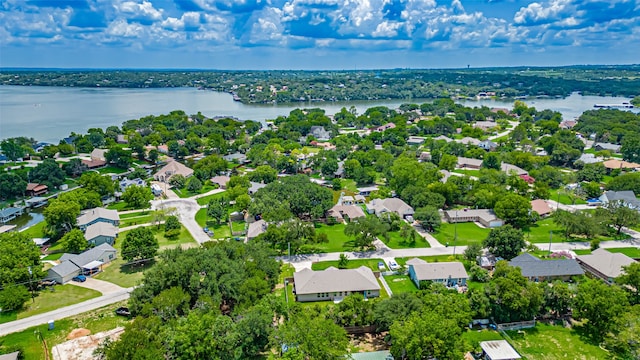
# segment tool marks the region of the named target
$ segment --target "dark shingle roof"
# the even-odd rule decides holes
[[[511,266],[520,268],[524,277],[542,277],[565,276],[582,275],[585,273],[576,260],[572,259],[543,261],[527,253],[524,253],[513,259],[508,263]]]

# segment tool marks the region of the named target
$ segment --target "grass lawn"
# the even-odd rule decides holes
[[[329,243],[314,244],[314,247],[321,252],[333,252],[350,251],[355,250],[352,239],[344,234],[345,224],[326,225],[324,224],[315,224],[315,230],[317,234],[326,234],[329,240]]]
[[[506,332],[512,340],[512,344],[519,353],[526,359],[541,359],[545,360],[560,359],[566,359],[569,353],[572,359],[609,359],[610,357],[607,352],[594,345],[584,342],[574,330],[560,326],[542,324],[538,323],[535,328],[529,329],[523,329],[521,333],[517,331],[508,331]]]
[[[630,257],[635,259],[639,259],[640,257],[640,249],[634,247],[631,247],[627,248],[615,248],[605,249],[608,251],[612,253],[622,253]]]
[[[119,227],[121,228],[133,225],[151,223],[153,222],[154,215],[150,212],[149,211],[147,215],[141,215],[132,217],[128,217],[120,220]],[[140,213],[133,213],[136,214],[142,214]],[[126,214],[129,215],[131,214]]]
[[[192,192],[187,190],[186,187],[182,189],[175,188],[175,187],[171,189],[181,198],[185,198],[201,194],[203,194],[212,190],[216,189],[217,187],[210,183],[210,181],[206,181],[200,190],[196,192]]]
[[[378,262],[385,262],[381,259],[349,259],[347,266],[348,269],[353,269],[358,268],[361,266],[365,266],[370,268],[374,271],[379,271],[378,266]],[[323,270],[327,268],[332,266],[338,268],[338,259],[333,261],[328,261],[316,262],[312,263],[312,270],[316,271]]]
[[[214,194],[199,198],[196,200],[199,205],[208,205],[209,201],[213,199],[218,199],[223,197],[226,195],[225,192],[219,192],[221,193]]]
[[[419,290],[415,285],[411,279],[406,275],[392,275],[388,276],[383,276],[386,281],[393,294],[408,292],[415,292]]]
[[[142,265],[138,264],[129,265],[125,265],[125,261],[121,258],[119,258],[104,266],[102,272],[94,276],[97,279],[107,281],[126,288],[135,286],[139,284],[143,277],[143,272],[153,266],[154,262],[147,262]]]
[[[127,205],[128,204],[123,201],[118,201],[120,202],[115,202],[108,205],[107,208],[108,209],[120,211],[127,210],[133,210],[133,208],[127,206]]]
[[[111,166],[107,166],[96,170],[101,174],[110,174],[108,173],[120,174],[125,172],[128,170],[120,168]]]
[[[576,202],[572,202],[572,198],[568,195],[567,196],[567,191],[565,189],[559,188],[561,189],[555,189],[550,191],[550,200],[558,201],[562,204],[568,205],[577,204],[575,205],[581,204],[585,204],[588,203],[584,200],[574,195],[573,194],[573,198]]]
[[[53,287],[54,291],[50,291],[49,288],[38,292],[34,300],[26,302],[24,310],[19,312],[5,313],[0,317],[0,323],[21,319],[35,315],[40,314],[85,301],[102,295],[100,292],[68,284],[66,285],[56,285]]]
[[[428,262],[447,262],[458,261],[462,262],[462,253],[459,253],[454,259],[453,255],[443,255],[427,256],[423,256],[417,257]],[[402,258],[395,258],[396,262],[401,266],[405,266],[406,262],[415,257],[404,257]]]
[[[529,231],[524,230],[525,239],[532,243],[549,243],[550,239],[550,231],[552,232],[551,243],[557,243],[579,241],[591,241],[586,239],[571,237],[567,240],[565,237],[563,229],[554,223],[552,218],[547,218],[537,222],[537,223],[530,227]],[[595,238],[603,241],[623,239],[630,237],[624,233],[619,236],[615,235],[611,236],[598,236]]]
[[[46,223],[47,222],[43,221],[38,223],[31,226],[23,231],[21,232],[31,238],[41,238],[45,237],[44,230]]]
[[[386,240],[385,237],[379,237],[388,247],[394,249],[417,248],[429,248],[430,246],[428,242],[424,238],[418,234],[416,234],[416,241],[412,244],[409,243],[401,236],[399,231],[395,231],[391,232],[388,232],[389,240]]]
[[[478,243],[483,241],[488,236],[490,229],[478,227],[475,223],[470,222],[468,223],[460,223],[454,224],[446,223],[442,223],[441,227],[437,231],[431,234],[442,244],[445,245],[448,243],[450,247],[454,245],[454,236],[457,226],[457,240],[455,243],[456,246],[463,246],[472,243]]]
[[[480,170],[468,169],[456,169],[452,172],[454,172],[467,175],[470,176],[479,177],[480,175]]]
[[[354,193],[356,193],[358,192],[357,187],[357,183],[354,181],[356,180],[348,179],[341,179],[342,188],[350,191]],[[348,194],[344,193],[347,195],[351,195],[352,194]]]
[[[470,329],[462,334],[462,338],[468,342],[474,349],[479,350],[481,349],[479,345],[480,342],[487,341],[497,340],[501,340],[504,338],[496,331],[487,329],[481,330],[472,330]]]
[[[227,223],[221,223],[220,225],[216,225],[214,221],[207,221],[207,209],[200,209],[196,214],[195,220],[202,228],[207,227],[214,232],[213,238],[218,239],[231,237],[231,231]]]
[[[47,260],[54,261],[59,259],[63,254],[62,252],[57,252],[59,253],[50,254],[43,258],[43,260]]]
[[[142,210],[142,211],[127,213],[123,214],[119,214],[120,221],[121,220],[122,220],[130,218],[140,217],[153,214],[152,213],[152,211],[148,210]]]
[[[236,222],[231,222],[231,227],[233,232],[243,232],[245,229],[245,225],[247,224],[243,221],[234,221]]]
[[[7,335],[0,338],[0,349],[2,349],[2,345],[9,345],[17,347],[21,349],[25,360],[38,360],[45,359],[45,356],[42,345],[36,336],[36,332],[40,333],[50,349],[56,345],[65,342],[68,334],[73,330],[79,328],[85,328],[90,330],[93,334],[109,330],[124,325],[129,322],[126,318],[115,315],[114,310],[121,306],[126,306],[126,301],[122,301],[105,307],[64,319],[55,321],[55,329],[51,331],[47,330],[48,325],[45,324],[30,328],[23,331]]]

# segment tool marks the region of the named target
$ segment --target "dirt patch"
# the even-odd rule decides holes
[[[87,329],[83,328],[80,328],[72,330],[66,338],[68,340],[70,340],[89,335],[91,334],[91,331]]]
[[[385,332],[378,334],[372,334],[368,333],[361,335],[350,335],[350,342],[351,346],[356,348],[359,350],[356,352],[370,352],[374,351],[389,350],[389,345],[383,340],[388,333],[389,332]]]
[[[114,341],[118,339],[120,335],[124,330],[123,326],[108,331],[99,333],[92,335],[81,336],[65,342],[52,348],[53,360],[92,360],[96,358],[93,354],[95,350],[105,339],[109,338]],[[70,336],[78,330],[90,331],[86,329],[77,329],[68,335]]]

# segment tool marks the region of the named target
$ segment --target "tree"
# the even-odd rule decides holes
[[[491,230],[488,236],[483,242],[483,247],[488,248],[490,252],[496,256],[509,260],[517,256],[526,245],[522,231],[514,228],[510,225],[503,225],[503,226],[491,229]]]
[[[454,169],[457,163],[457,158],[455,155],[447,154],[443,154],[438,164],[438,168],[450,171]]]
[[[419,222],[424,229],[430,232],[434,232],[440,227],[441,223],[441,217],[438,211],[438,209],[432,206],[425,206],[416,210],[414,214],[414,219]]]
[[[638,225],[640,222],[640,214],[637,210],[629,208],[626,204],[620,201],[610,201],[604,208],[611,224],[617,231],[617,234],[620,235],[623,228],[626,227],[632,227]]]
[[[494,209],[495,215],[506,222],[506,223],[518,228],[524,227],[530,223],[531,217],[531,204],[529,200],[522,196],[514,194],[509,194],[502,199],[496,202]]]
[[[464,254],[464,259],[470,262],[475,264],[476,263],[478,258],[482,255],[482,244],[478,242],[473,242],[468,245],[463,254]]]
[[[342,188],[342,182],[340,178],[336,178],[332,179],[332,189],[335,191],[340,191]]]
[[[158,160],[159,156],[159,154],[158,150],[154,149],[151,149],[148,153],[148,158],[151,163],[156,164]]]
[[[348,338],[344,329],[322,315],[318,314],[314,316],[307,311],[298,311],[287,321],[279,326],[274,335],[273,340],[274,344],[278,349],[282,349],[284,344],[287,350],[281,355],[281,358],[288,359],[293,359],[336,360],[341,359],[347,354]]]
[[[264,219],[268,221],[273,221],[288,219],[292,214],[298,217],[309,216],[307,217],[318,218],[323,217],[328,210],[333,206],[333,195],[330,189],[318,185],[311,182],[307,176],[303,175],[295,175],[286,177],[269,184],[264,188],[256,192],[253,196],[253,200],[249,208],[249,212],[255,215],[262,214]]]
[[[272,182],[277,179],[277,170],[267,165],[263,165],[256,167],[256,169],[247,175],[250,181],[267,184]]]
[[[544,303],[543,307],[549,312],[557,316],[562,316],[566,314],[570,311],[573,298],[575,294],[564,281],[555,281],[552,283],[541,283],[540,285],[543,289]]]
[[[109,176],[103,176],[96,172],[87,172],[82,174],[78,180],[78,183],[85,189],[89,191],[93,191],[97,193],[101,196],[108,196],[113,195],[115,191],[115,187],[114,183]]]
[[[251,197],[247,194],[243,194],[238,196],[235,200],[236,204],[236,208],[241,209],[239,210],[244,210],[248,209],[249,205],[251,202]]]
[[[65,192],[58,195],[58,200],[66,202],[75,202],[79,205],[82,210],[92,208],[98,207],[102,206],[102,202],[100,196],[97,192],[91,191],[84,188],[78,188],[71,191]]]
[[[105,153],[105,158],[108,163],[112,164],[116,167],[123,169],[128,169],[133,161],[133,159],[130,151],[124,150],[118,147],[113,147]]]
[[[58,199],[56,200],[50,200],[48,205],[43,212],[44,218],[46,222],[46,232],[54,236],[59,236],[66,232],[70,231],[76,224],[77,218],[80,214],[80,205],[74,201],[65,201]]]
[[[181,224],[179,220],[176,216],[168,216],[165,221],[164,227],[165,229],[165,237],[170,239],[174,239],[178,237],[180,233],[181,229]]]
[[[618,315],[617,319],[619,332],[606,334],[605,344],[606,348],[612,350],[622,359],[640,359],[640,305],[635,305]]]
[[[121,254],[124,260],[130,262],[148,260],[153,258],[156,254],[159,247],[158,241],[153,232],[148,227],[139,227],[129,231],[123,241]]]
[[[500,170],[501,168],[501,162],[499,154],[494,152],[489,152],[484,155],[484,157],[482,163],[482,167],[487,169],[491,169]]]
[[[165,337],[161,330],[162,324],[162,320],[157,316],[149,317],[136,317],[133,322],[126,324],[125,329],[118,341],[112,343],[105,348],[106,360],[129,359],[136,359],[145,360],[160,359],[164,358],[164,343]]]
[[[629,304],[624,290],[617,286],[611,286],[598,279],[588,279],[578,285],[578,290],[573,302],[573,314],[574,318],[587,320],[583,327],[586,333],[596,341],[601,341],[607,334],[611,332],[615,333],[619,330],[617,322],[613,321],[619,316],[624,313]]]
[[[6,199],[25,195],[27,183],[23,178],[18,175],[14,173],[6,172],[2,172],[0,175],[0,198]]]
[[[620,191],[630,190],[637,194],[640,194],[640,173],[636,172],[632,172],[630,173],[622,174],[615,177],[607,184],[607,190]]]
[[[602,181],[603,178],[606,174],[607,170],[602,163],[593,163],[591,164],[585,164],[582,169],[577,172],[577,181],[598,182]]]
[[[404,242],[411,244],[415,244],[416,240],[417,234],[415,230],[410,224],[404,223],[401,226],[400,231],[400,235]]]
[[[51,188],[56,188],[64,183],[66,176],[64,172],[56,162],[52,159],[46,159],[41,163],[37,165],[34,169],[30,171],[30,181],[44,184]]]
[[[187,189],[188,191],[193,193],[197,192],[201,190],[203,185],[201,181],[196,177],[195,176],[190,178],[187,182]]]
[[[127,187],[122,195],[122,200],[126,202],[128,206],[138,209],[145,208],[149,207],[149,202],[155,198],[150,188],[136,185],[132,185]]]
[[[218,225],[222,222],[226,220],[227,214],[227,204],[224,198],[214,198],[209,201],[207,208],[207,216],[212,219],[215,220]]]
[[[88,247],[88,243],[84,236],[83,232],[78,229],[73,229],[65,234],[60,240],[65,251],[71,253],[79,253],[83,251]]]
[[[339,259],[338,264],[338,268],[341,269],[346,269],[348,266],[349,259],[347,254],[341,253]]]
[[[75,158],[69,161],[62,166],[63,169],[68,176],[76,177],[81,175],[83,173],[89,169],[87,165],[83,163],[82,163],[81,159]]]
[[[398,293],[389,298],[384,299],[376,303],[373,310],[373,321],[377,326],[378,331],[388,331],[392,324],[397,321],[403,321],[413,314],[421,311],[423,307],[422,301],[417,297],[415,293]]]
[[[25,151],[19,143],[17,143],[15,139],[5,139],[0,144],[0,150],[1,148],[3,153],[7,158],[7,159],[14,162],[21,158],[25,155]]]
[[[14,284],[5,284],[0,292],[0,308],[5,312],[21,310],[27,300],[29,299],[30,295],[28,290],[26,286],[22,285]]]
[[[633,135],[628,135],[624,137],[622,141],[622,145],[620,151],[623,156],[624,160],[631,162],[640,162],[640,136],[635,134]]]
[[[489,298],[492,315],[497,322],[511,322],[532,320],[534,316],[538,313],[543,301],[543,292],[537,284],[529,281],[521,275],[520,268],[509,266],[508,261],[498,261],[491,281],[486,285],[485,290]]]
[[[379,218],[375,217],[366,217],[364,218],[359,218],[347,224],[344,230],[345,235],[355,237],[355,246],[363,249],[370,248],[377,237],[386,233],[389,226],[381,222]]]
[[[174,174],[176,175],[171,176],[169,180],[169,184],[174,187],[180,189],[182,189],[186,184],[187,180],[183,175],[179,174]]]
[[[617,284],[623,285],[623,288],[627,290],[629,294],[629,300],[632,305],[640,305],[640,262],[634,262],[627,266],[623,266],[623,273],[616,280]]]
[[[45,276],[40,261],[40,250],[35,244],[30,237],[20,232],[9,232],[0,234],[0,286],[4,286],[8,284],[23,284],[27,283],[32,284],[31,280],[38,280]]]

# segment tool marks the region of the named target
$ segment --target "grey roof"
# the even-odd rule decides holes
[[[1,209],[0,212],[0,217],[7,217],[23,211],[23,208],[15,207],[7,207],[9,208]]]
[[[480,345],[483,350],[491,360],[503,360],[520,359],[521,357],[509,344],[506,340],[495,340],[493,341],[488,341],[480,342]]]
[[[248,190],[249,194],[254,194],[259,190],[267,186],[266,184],[254,182],[250,182],[250,187]]]
[[[495,214],[492,209],[466,209],[462,210],[446,210],[445,212],[446,216],[450,219],[464,218],[471,217],[476,217],[485,221],[490,222],[495,220],[499,220]]]
[[[620,151],[621,147],[621,145],[614,144],[608,143],[596,143],[598,144],[594,144],[593,147],[594,148],[598,147],[606,150],[610,150],[616,152]]]
[[[501,165],[501,170],[506,173],[510,174],[514,172],[518,175],[524,175],[529,173],[525,170],[521,168],[511,164],[505,163],[503,162]]]
[[[410,265],[414,270],[418,281],[427,280],[431,280],[453,278],[468,278],[468,275],[462,263],[458,262],[440,262],[436,263],[415,263]]]
[[[479,167],[481,166],[483,161],[479,159],[468,158],[464,157],[458,157],[457,161],[457,165],[460,167],[467,166],[475,166]]]
[[[380,286],[371,269],[364,266],[354,269],[340,269],[330,268],[323,271],[313,271],[307,268],[294,273],[294,279],[296,294],[311,294],[331,292],[380,290]]]
[[[406,265],[427,264],[427,261],[423,260],[419,258],[413,258],[406,261]]]
[[[631,207],[635,207],[636,208],[640,207],[640,200],[637,199],[635,193],[630,190],[625,191],[606,191],[599,199],[604,202],[615,201],[621,201]]]
[[[100,236],[117,237],[118,229],[113,225],[109,223],[99,222],[91,225],[86,228],[85,235],[85,239],[90,240]]]
[[[230,180],[230,176],[220,175],[219,176],[215,176],[210,179],[211,182],[214,183],[218,184],[221,186],[226,186],[226,185]]]
[[[48,271],[53,272],[57,274],[62,277],[64,277],[74,273],[81,269],[80,268],[80,267],[71,261],[67,260],[62,260],[62,257],[61,259],[61,263],[55,266],[48,270]]]
[[[523,276],[530,278],[535,277],[571,276],[584,274],[584,272],[577,261],[573,259],[555,260],[551,260],[545,261],[535,257],[528,253],[524,253],[512,259],[509,263],[510,266],[520,268]]]
[[[104,243],[100,245],[77,255],[64,253],[59,260],[63,263],[66,259],[81,267],[96,260],[106,251],[111,251],[115,253],[117,250],[107,243]]]
[[[20,352],[21,351],[16,351],[11,353],[0,355],[0,360],[18,360],[18,359]]]
[[[601,248],[594,251],[589,255],[582,255],[578,256],[578,261],[585,264],[610,278],[616,278],[623,273],[622,266],[628,266],[636,261],[622,253],[612,253]]]
[[[345,215],[349,217],[349,219],[353,219],[367,216],[366,215],[360,206],[352,205],[336,205],[332,207],[332,208],[328,210],[328,216],[332,216],[338,218],[343,218]]]
[[[435,141],[444,140],[444,141],[449,142],[453,141],[454,140],[448,137],[443,135],[440,135],[432,139]]]
[[[247,232],[247,237],[248,239],[252,239],[258,236],[266,231],[268,225],[263,219],[259,220],[249,224]]]
[[[388,198],[384,199],[373,199],[367,206],[368,209],[373,209],[377,215],[386,211],[392,212],[396,213],[402,217],[414,214],[414,209],[402,200],[397,198]]]
[[[472,144],[473,145],[478,145],[480,142],[480,140],[470,137],[464,137],[464,138],[457,140],[455,141],[466,145]]]
[[[490,140],[484,140],[478,143],[480,144],[477,145],[480,145],[484,147],[497,147],[498,145],[498,144]]]
[[[236,152],[236,153],[225,155],[223,157],[224,160],[231,162],[234,160],[239,160],[237,161],[241,162],[246,160],[246,155],[241,153]]]
[[[79,226],[82,226],[88,224],[93,221],[97,219],[102,218],[114,221],[119,221],[119,216],[117,210],[110,210],[103,208],[94,208],[86,211],[78,217],[77,222]]]
[[[589,164],[603,162],[605,158],[600,157],[596,157],[594,154],[588,153],[584,153],[575,161],[580,161],[584,163],[585,164]]]

